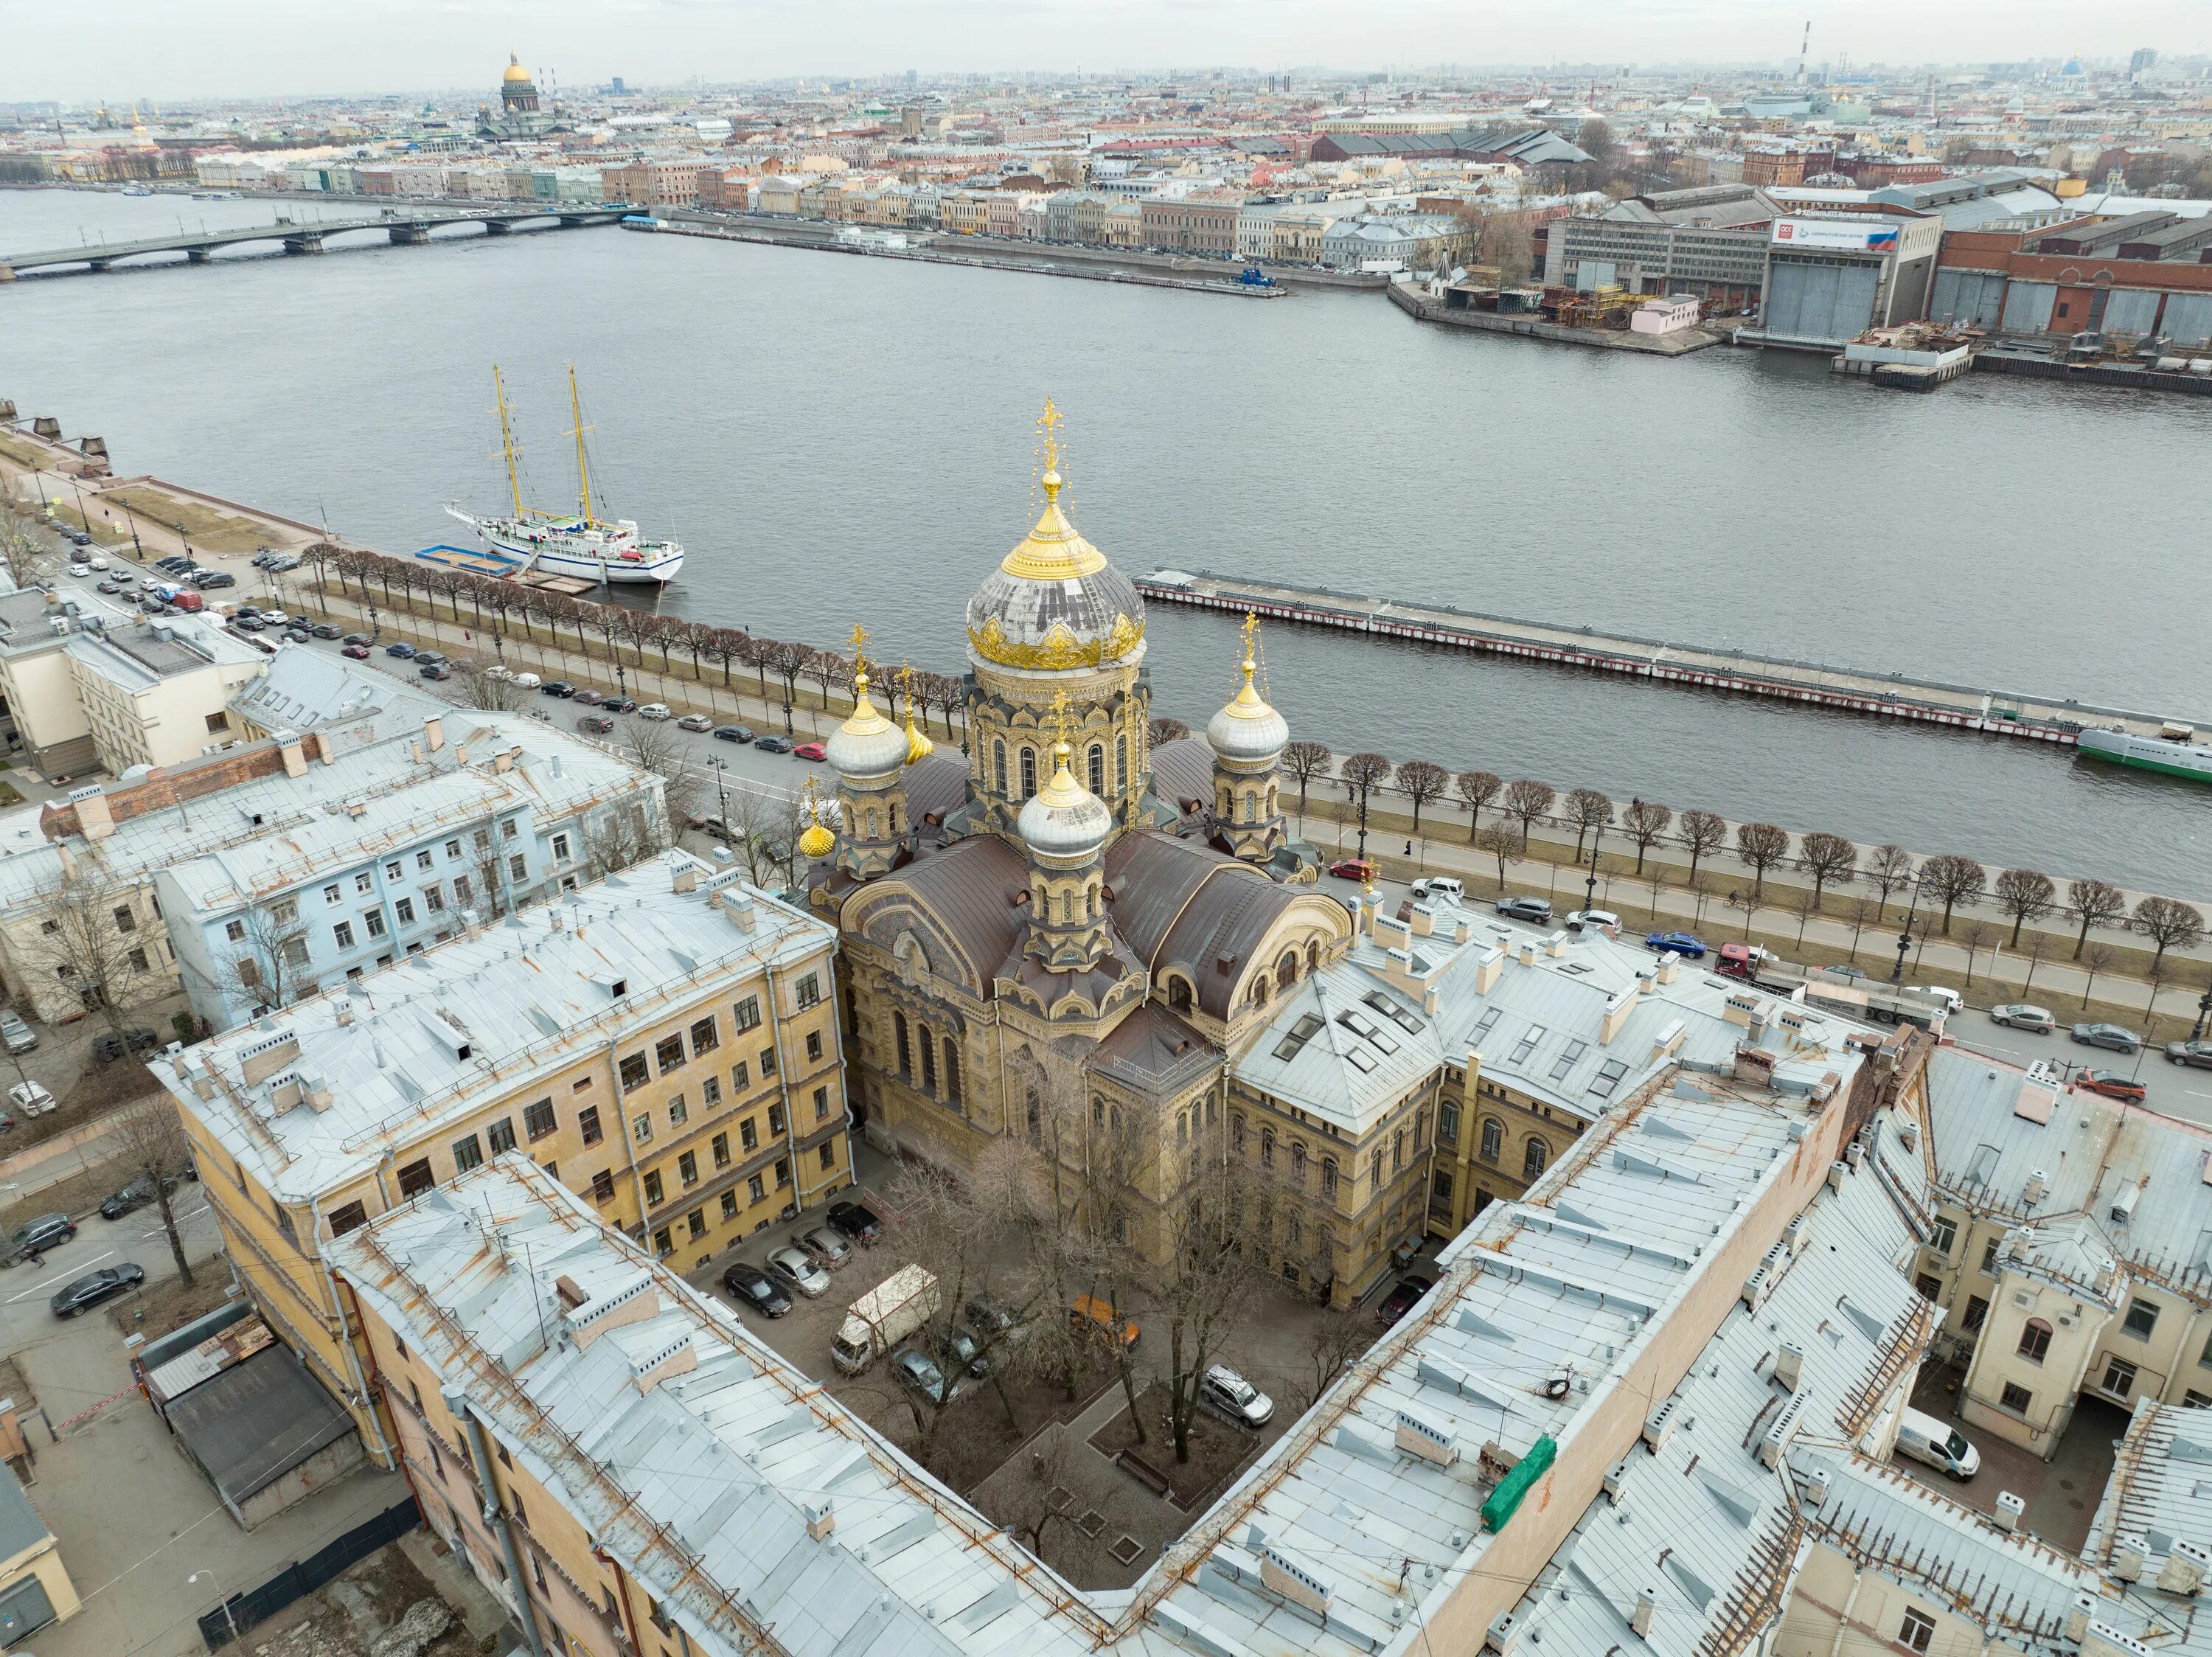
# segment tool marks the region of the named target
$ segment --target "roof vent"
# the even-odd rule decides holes
[[[2130,1221],[2142,1192],[2142,1186],[2139,1183],[2126,1186],[2114,1196],[2108,1209],[2108,1217],[2113,1224],[2126,1224]]]

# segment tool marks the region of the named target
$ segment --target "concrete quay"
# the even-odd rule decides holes
[[[2117,726],[2140,735],[2154,736],[2172,716],[2116,709],[2045,695],[1864,673],[1844,667],[1471,612],[1453,608],[1213,574],[1163,570],[1139,578],[1135,583],[1148,601],[1239,613],[1249,611],[1275,619],[1641,678],[2008,736],[2071,747],[2084,728]],[[2203,729],[2212,718],[2188,722]]]

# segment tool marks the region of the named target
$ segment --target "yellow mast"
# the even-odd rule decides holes
[[[584,436],[588,429],[582,423],[574,364],[568,367],[572,399],[573,435],[576,441],[580,479],[580,504],[582,519],[588,527],[593,524]]]
[[[526,515],[520,496],[515,446],[512,437],[507,407],[504,400],[503,386],[498,367],[494,365],[495,399],[501,431],[503,453],[509,476],[515,518],[519,521]]]

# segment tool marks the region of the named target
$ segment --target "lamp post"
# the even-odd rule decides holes
[[[1358,784],[1358,832],[1357,857],[1364,862],[1365,858],[1368,821],[1369,785],[1364,781]]]
[[[2193,1043],[2203,1039],[2208,1019],[2212,1016],[2212,985],[2208,985],[2206,991],[2199,997],[2197,1016],[2192,1027],[2191,1039]]]
[[[1595,827],[1591,845],[1588,872],[1586,879],[1585,912],[1595,907],[1595,897],[1599,878],[1599,850],[1605,825],[1600,822]]]
[[[380,637],[380,624],[378,612],[372,602],[368,607],[368,618],[371,625],[371,643],[374,643]]]
[[[233,1644],[238,1643],[240,1636],[228,1598],[223,1595],[216,1575],[211,1570],[203,1569],[192,1573],[187,1579],[187,1586],[191,1586],[204,1577],[214,1585],[224,1613]]]
[[[718,804],[718,820],[726,826],[727,819],[726,795],[725,788],[726,760],[718,757],[710,759],[709,763],[714,768]]]
[[[1912,923],[1917,912],[1917,905],[1924,881],[1924,877],[1917,877],[1914,883],[1913,898],[1897,942],[1897,959],[1891,975],[1891,983],[1901,983],[1905,970],[1905,958],[1913,945]]]

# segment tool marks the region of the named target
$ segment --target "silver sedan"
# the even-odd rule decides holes
[[[830,1278],[806,1253],[798,1248],[788,1246],[772,1251],[764,1264],[769,1276],[786,1288],[811,1298],[820,1298],[830,1288]]]

